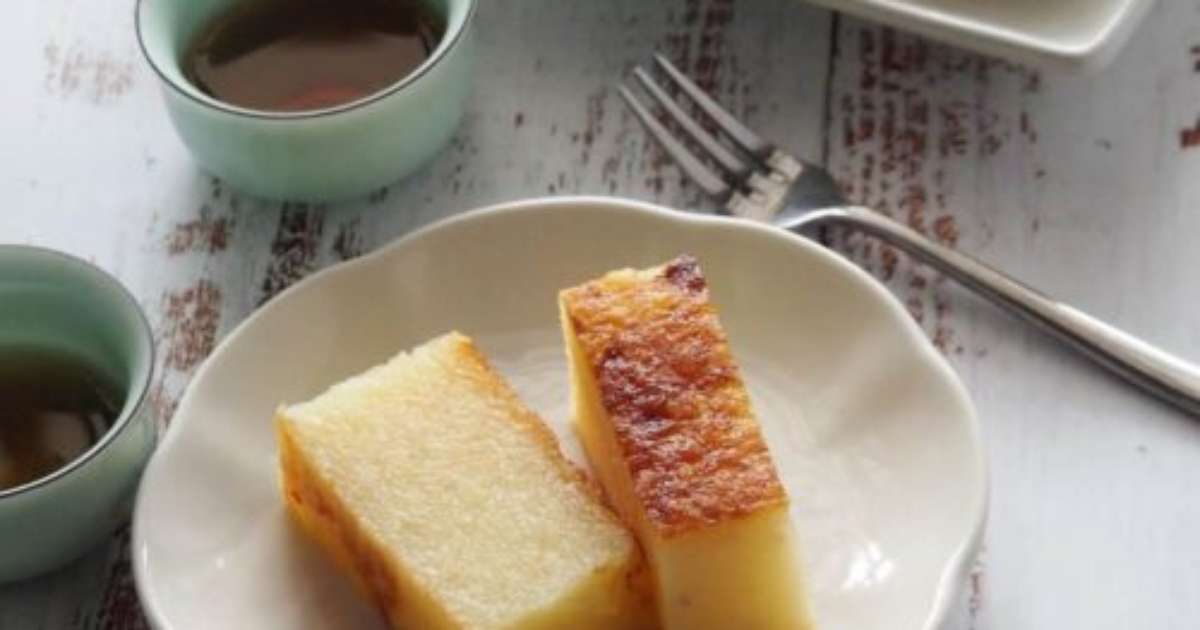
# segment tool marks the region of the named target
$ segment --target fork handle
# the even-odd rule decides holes
[[[1068,343],[1128,381],[1192,414],[1200,415],[1200,368],[1061,302],[1056,301],[971,257],[939,244],[898,222],[864,207],[844,207],[821,210],[782,222],[779,226],[795,231],[820,224],[838,224],[850,226],[888,242],[974,291],[1002,308],[1031,322]]]

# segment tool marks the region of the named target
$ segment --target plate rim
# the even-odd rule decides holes
[[[1126,4],[1109,14],[1103,27],[1098,30],[1089,41],[1081,45],[1068,45],[1056,40],[1040,37],[976,17],[958,15],[936,8],[924,7],[909,0],[811,0],[824,7],[913,31],[933,39],[972,49],[985,54],[1012,59],[1052,69],[1093,73],[1109,64],[1125,45],[1135,29],[1154,6],[1156,0],[1127,0]]]
[[[136,594],[151,627],[161,630],[172,628],[149,591],[148,556],[141,552],[144,542],[143,530],[146,511],[144,486],[162,464],[170,447],[178,438],[181,424],[173,420],[184,415],[193,403],[194,383],[201,381],[216,360],[236,342],[254,322],[286,303],[290,297],[329,277],[378,264],[427,236],[468,222],[515,213],[544,211],[548,207],[570,208],[602,206],[629,213],[649,215],[695,229],[731,229],[751,231],[767,238],[780,239],[825,261],[881,299],[889,313],[915,344],[916,348],[945,381],[957,404],[964,412],[978,486],[975,490],[974,521],[947,561],[922,630],[934,630],[944,623],[969,574],[982,543],[990,506],[990,473],[977,410],[960,377],[907,312],[897,297],[874,277],[842,256],[800,235],[766,224],[731,217],[678,210],[654,203],[620,197],[593,195],[571,195],[527,198],[493,204],[451,215],[404,234],[357,258],[328,266],[301,279],[249,314],[224,336],[191,377],[168,426],[161,436],[139,482],[132,516],[130,549]]]

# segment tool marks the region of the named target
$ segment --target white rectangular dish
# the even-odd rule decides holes
[[[811,0],[817,4],[878,21],[967,48],[1041,67],[1085,71],[1101,68],[1113,58],[1152,5],[1154,0]]]

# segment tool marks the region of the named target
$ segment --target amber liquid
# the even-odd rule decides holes
[[[199,89],[220,100],[249,109],[290,112],[320,109],[339,105],[374,94],[408,75],[428,58],[445,31],[443,21],[417,0],[245,0],[201,30],[184,57],[184,72]]]
[[[0,346],[0,491],[22,485],[46,476],[73,461],[101,439],[119,415],[124,396],[122,390],[87,363],[72,355],[42,348]]]

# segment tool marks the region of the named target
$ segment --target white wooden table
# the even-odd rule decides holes
[[[244,198],[197,170],[168,125],[154,76],[138,55],[129,4],[70,0],[12,0],[0,28],[0,242],[34,243],[82,255],[117,275],[137,294],[154,323],[160,351],[153,402],[164,424],[197,365],[248,313],[295,280],[447,215],[489,203],[545,194],[612,193],[680,206],[708,207],[624,110],[611,84],[657,47],[669,54],[760,130],[801,156],[827,164],[853,197],[1191,360],[1200,361],[1200,247],[1200,130],[1200,68],[1200,13],[1193,2],[1163,0],[1113,66],[1094,78],[1040,74],[787,0],[687,0],[591,2],[480,0],[480,70],[470,111],[451,146],[418,175],[357,202],[331,207],[266,203]],[[992,504],[985,547],[948,627],[956,629],[1200,629],[1200,423],[1135,392],[1024,326],[871,240],[834,234],[832,244],[891,286],[964,378],[980,410],[992,466]],[[0,628],[145,628],[132,586],[128,531],[57,575],[0,588]]]

